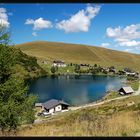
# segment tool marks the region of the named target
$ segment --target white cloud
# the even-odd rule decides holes
[[[137,41],[134,40],[130,41],[126,41],[118,43],[121,45],[119,46],[128,46],[126,47],[136,46],[140,45],[140,41]]]
[[[137,39],[140,39],[140,24],[133,24],[128,26],[124,27],[126,28],[119,27],[121,26],[114,28],[114,29],[110,27],[108,29],[107,27],[106,33],[108,37],[113,38],[115,42],[116,42],[121,46],[131,47],[132,46],[136,46],[140,45],[140,41],[137,41]]]
[[[109,43],[102,43],[101,46],[103,47],[107,47],[111,44]]]
[[[31,19],[27,19],[25,23],[25,24],[29,25],[33,25],[33,30],[39,30],[47,28],[51,28],[52,26],[52,25],[51,21],[47,20],[44,20],[44,19],[40,17],[41,18],[39,18],[35,20]]]
[[[5,8],[0,8],[0,25],[4,26],[5,27],[9,27],[10,23],[8,21],[8,17],[7,12]]]
[[[89,4],[85,10],[83,9],[78,12],[70,17],[69,19],[65,20],[63,20],[57,23],[56,26],[57,29],[63,30],[67,33],[74,32],[81,32],[79,31],[87,32],[89,29],[90,24],[92,19],[98,14],[100,10],[100,6],[90,6]]]
[[[37,36],[38,36],[36,32],[33,32],[32,35],[36,37]]]

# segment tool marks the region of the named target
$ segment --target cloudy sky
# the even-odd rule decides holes
[[[0,4],[0,23],[10,29],[12,43],[16,44],[38,40],[42,40],[60,42],[64,42],[71,43],[92,45],[105,47],[111,49],[125,51],[140,54],[140,4],[88,4],[83,4]]]

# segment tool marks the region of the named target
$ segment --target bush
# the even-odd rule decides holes
[[[75,67],[74,71],[77,73],[81,72],[80,71],[80,65],[76,64]]]
[[[58,67],[53,66],[51,67],[51,71],[54,75],[55,73],[56,72],[58,71]]]

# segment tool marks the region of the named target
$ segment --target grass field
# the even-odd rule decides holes
[[[140,71],[140,55],[128,53],[126,52],[117,51],[99,47],[83,45],[70,44],[53,42],[38,41],[34,42],[31,42],[17,45],[14,47],[19,48],[25,53],[32,56],[36,56],[38,59],[39,60],[47,60],[52,61],[58,59],[66,61],[66,63],[81,63],[98,64],[102,66],[111,66],[113,65],[120,69],[126,67],[128,67],[132,69]]]
[[[18,131],[16,135],[23,136],[132,136],[136,134],[138,132],[140,132],[140,109],[140,96],[132,96],[134,97],[129,97],[125,99],[113,101],[109,103],[106,103],[102,105],[94,107],[89,107],[85,109],[82,109],[73,111],[65,112],[65,114],[60,114],[50,119],[45,123],[41,124],[36,124],[32,126],[32,129],[27,127]],[[134,102],[134,104],[130,105],[131,102]]]

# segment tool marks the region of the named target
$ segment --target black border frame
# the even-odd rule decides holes
[[[61,0],[0,0],[0,4],[21,4],[26,3],[28,4],[37,3],[41,4],[46,3],[50,4],[61,3],[76,3],[74,4],[79,3],[105,3],[103,4],[107,3],[111,3],[110,4],[114,3],[118,4],[122,3],[123,4],[128,3],[126,4],[131,3],[136,3],[140,4],[140,0],[65,0],[67,1]],[[113,137],[106,137],[108,136],[104,137],[99,136],[97,137],[95,136],[91,137],[83,136],[85,137],[81,137],[77,136],[79,137],[73,136],[74,137],[69,136],[63,137],[58,137],[54,136],[50,137],[49,135],[49,137],[45,136],[47,137],[42,136],[41,138],[41,136],[37,137],[33,136],[27,137],[29,136],[24,137],[26,136],[21,137],[23,136],[12,137],[12,136],[7,137],[6,135],[6,137],[2,136],[2,138],[0,135],[0,140],[11,139],[11,140],[16,139],[29,139],[29,140],[33,139],[33,140],[37,139],[41,140],[39,139],[46,139],[51,140],[49,139],[56,140],[61,140],[70,139],[75,140],[80,139],[80,140],[82,139],[97,140],[95,139],[99,140],[103,139],[107,140],[112,139],[133,139],[131,140],[137,139],[139,140],[140,138],[140,137],[117,137],[119,136]]]

